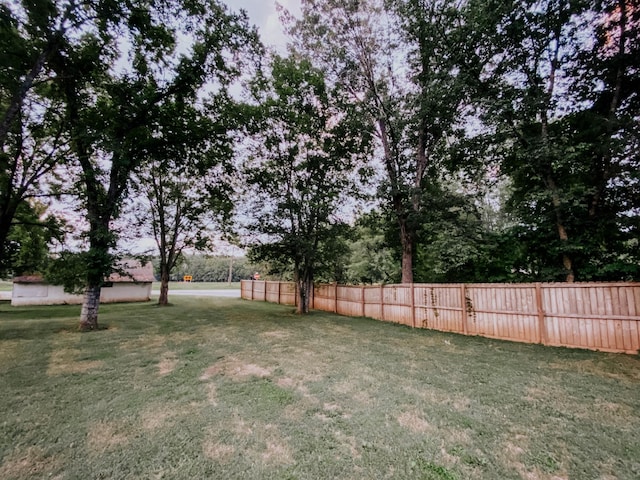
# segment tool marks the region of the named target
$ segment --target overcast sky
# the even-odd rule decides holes
[[[284,34],[278,17],[278,13],[276,9],[276,0],[223,0],[232,10],[236,11],[243,8],[248,13],[250,20],[259,30],[263,42],[268,46],[275,46],[281,53],[285,53],[286,38]],[[296,16],[300,16],[300,0],[278,0],[277,2]]]

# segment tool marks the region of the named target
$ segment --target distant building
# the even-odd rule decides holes
[[[113,273],[102,287],[100,303],[137,302],[144,302],[150,299],[152,284],[154,279],[152,263],[141,265],[138,261],[129,259],[121,261],[119,266],[126,274]],[[83,300],[83,294],[73,294],[65,292],[62,286],[47,284],[41,276],[24,276],[14,278],[11,301],[11,306],[74,304],[81,304]]]

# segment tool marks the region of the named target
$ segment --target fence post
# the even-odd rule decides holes
[[[281,304],[281,282],[279,279],[278,283],[277,298],[277,303],[280,304]]]
[[[336,281],[334,284],[334,313],[338,314],[338,284]]]
[[[254,280],[251,280],[251,300],[254,300]]]
[[[539,332],[538,339],[538,343],[545,345],[547,343],[546,332],[545,317],[545,313],[543,308],[542,295],[542,286],[539,282],[535,284],[536,300],[537,311],[538,319],[538,326]]]
[[[463,333],[468,336],[468,316],[467,307],[466,288],[466,284],[461,284],[461,295],[462,317],[462,321]]]
[[[380,286],[380,312],[381,320],[386,321],[384,313],[384,286],[382,283]]]
[[[361,287],[361,307],[362,317],[365,317],[366,312],[365,307],[365,288],[363,284]]]

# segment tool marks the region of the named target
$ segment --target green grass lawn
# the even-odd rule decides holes
[[[81,334],[76,331],[79,306],[13,308],[0,301],[0,479],[44,478],[193,479],[207,478],[226,479],[640,479],[640,357],[551,348],[417,330],[375,321],[315,312],[304,318],[295,315],[289,307],[233,299],[174,297],[174,306],[162,308],[151,303],[101,306],[102,331]]]
[[[12,289],[13,283],[9,281],[0,280],[0,291],[11,291]]]
[[[240,282],[234,282],[230,283],[222,282],[169,282],[169,291],[174,290],[215,290],[238,289],[242,288]],[[153,290],[160,290],[160,282],[154,282],[152,286]]]

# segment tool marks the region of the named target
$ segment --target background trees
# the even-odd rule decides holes
[[[228,184],[235,149],[248,152],[246,177],[237,177],[234,189],[246,182],[251,193],[234,201],[255,207],[253,255],[295,275],[306,298],[311,279],[365,281],[620,280],[638,278],[639,149],[638,72],[640,9],[635,0],[533,1],[516,2],[415,0],[303,1],[300,20],[283,13],[291,38],[291,57],[274,59],[271,70],[254,83],[250,106],[239,108],[234,84],[260,63],[257,38],[243,14],[231,15],[216,1],[199,4],[184,0],[69,2],[42,0],[0,8],[0,115],[0,264],[15,258],[16,239],[29,236],[18,228],[21,214],[40,224],[30,212],[39,196],[74,192],[87,215],[87,302],[81,325],[94,329],[100,285],[111,266],[117,232],[113,229],[134,182],[154,205],[150,225],[158,234],[165,280],[182,249],[206,245],[208,220],[231,209]],[[379,182],[368,190],[372,203],[351,200],[364,158]],[[247,139],[230,133],[248,124]],[[359,220],[358,208],[375,214]],[[395,271],[388,266],[391,257],[398,263]]]
[[[471,28],[478,34],[485,34],[486,60],[474,80],[478,88],[474,101],[483,112],[483,122],[490,127],[490,143],[501,146],[500,173],[510,178],[511,194],[506,206],[517,220],[511,232],[512,241],[523,244],[521,251],[527,254],[512,267],[537,280],[589,280],[622,279],[637,275],[637,264],[629,249],[637,235],[632,218],[637,218],[637,203],[630,195],[637,187],[637,88],[637,70],[633,58],[638,58],[637,29],[638,8],[635,2],[622,0],[613,2],[519,2],[508,7],[469,10]],[[497,23],[483,30],[482,19],[495,18]]]

